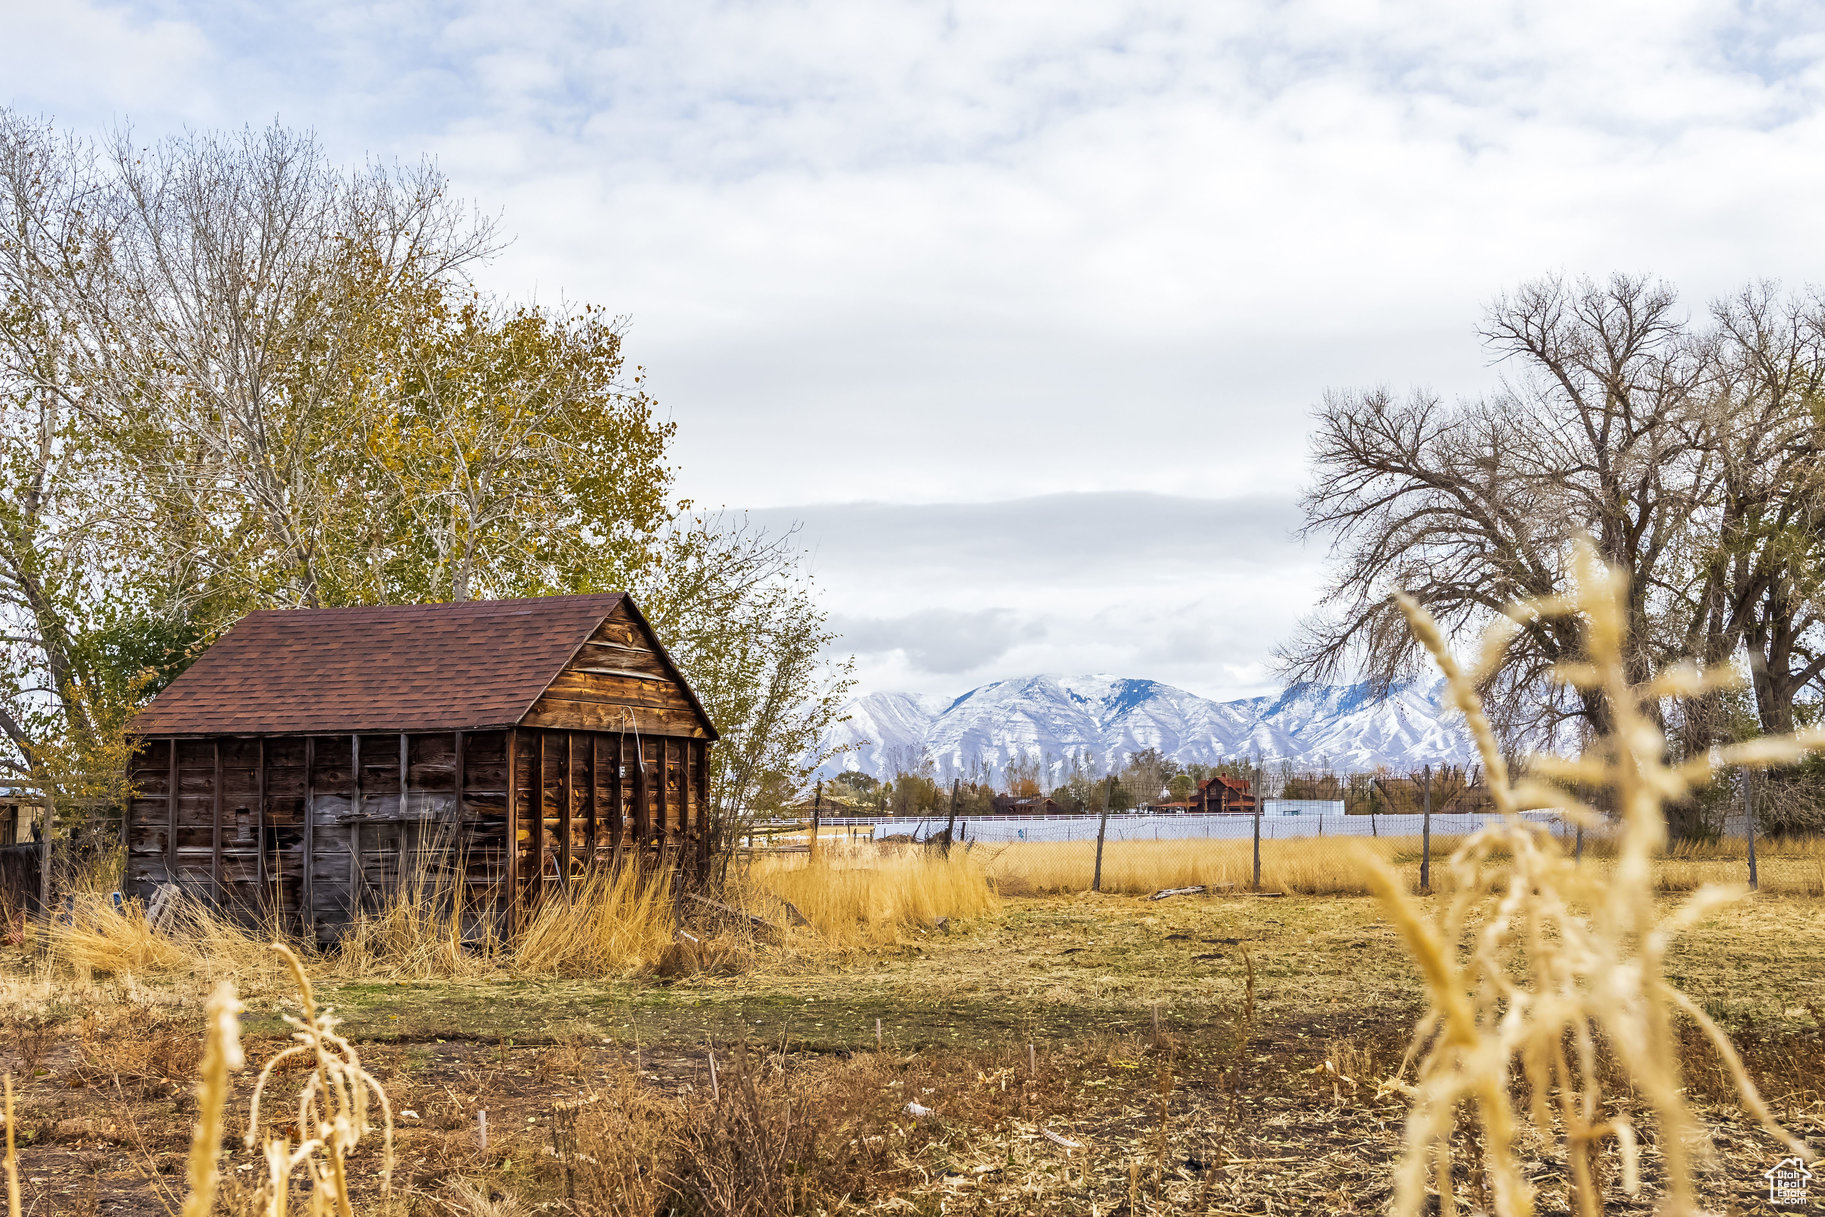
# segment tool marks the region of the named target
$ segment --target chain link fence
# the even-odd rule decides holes
[[[942,845],[948,834],[954,848],[970,849],[1006,895],[1099,891],[1140,896],[1182,888],[1312,894],[1365,894],[1364,855],[1379,858],[1421,892],[1442,881],[1442,869],[1452,852],[1477,830],[1500,819],[1494,812],[1349,812],[1343,800],[1264,799],[1259,814],[1193,814],[1118,812],[1101,815],[1018,816],[832,817],[821,819],[819,841],[836,844]],[[1667,892],[1692,890],[1707,883],[1746,884],[1774,894],[1825,896],[1825,836],[1756,837],[1747,818],[1738,814],[1715,841],[1674,843],[1656,864],[1656,883]],[[1615,851],[1607,830],[1582,830],[1559,814],[1525,811],[1522,818],[1554,837],[1581,865],[1606,866]],[[804,849],[810,826],[779,827],[767,839],[774,848]]]

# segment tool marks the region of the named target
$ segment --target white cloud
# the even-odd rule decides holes
[[[837,650],[865,657],[896,656],[920,674],[953,675],[979,671],[1005,658],[1019,642],[1043,638],[1046,629],[1037,621],[1021,617],[1005,607],[979,610],[927,609],[891,618],[834,616],[830,625],[841,634]]]
[[[133,12],[124,6],[16,1],[0,5],[0,86],[12,103],[77,121],[110,121],[138,111],[208,115],[211,95],[204,75],[211,56],[205,33],[189,21]]]
[[[679,425],[683,489],[706,504],[977,503],[1073,490],[1288,499],[1303,476],[1305,412],[1327,387],[1388,382],[1470,393],[1493,379],[1472,331],[1481,303],[1502,287],[1546,271],[1654,270],[1680,283],[1695,306],[1751,277],[1825,282],[1813,204],[1825,191],[1825,9],[1792,0],[1605,0],[1580,3],[1330,0],[1146,3],[625,3],[217,2],[73,3],[10,8],[0,70],[12,102],[93,128],[130,113],[144,131],[270,119],[317,127],[338,155],[435,153],[456,182],[519,235],[490,278],[503,289],[590,300],[633,316],[631,348]],[[1267,649],[1312,594],[1315,559],[1299,550],[1159,561],[1144,575],[1111,546],[1062,547],[1082,577],[993,562],[966,545],[963,558],[904,534],[900,576],[850,580],[830,568],[833,607],[853,620],[897,621],[922,612],[1009,613],[1040,628],[980,665],[985,673],[1157,663],[1205,692],[1259,685]],[[922,681],[914,646],[870,656],[870,679]],[[1263,563],[1242,602],[1225,574],[1235,560]]]
[[[1311,602],[1320,577],[1319,563],[1294,534],[1299,516],[1290,497],[1215,500],[1135,493],[1096,493],[977,503],[813,505],[753,512],[750,521],[777,532],[793,525],[842,637],[836,650],[856,654],[862,687],[954,694],[973,684],[1012,674],[1102,672],[1158,679],[1215,697],[1244,696],[1272,688],[1268,654],[1289,623]]]

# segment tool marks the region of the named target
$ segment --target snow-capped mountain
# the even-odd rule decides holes
[[[901,693],[874,693],[852,702],[828,743],[851,748],[822,768],[825,776],[847,768],[885,777],[928,756],[942,777],[984,764],[1000,773],[1011,760],[1039,758],[1055,761],[1087,753],[1096,768],[1118,767],[1126,756],[1151,747],[1185,765],[1251,757],[1340,770],[1417,768],[1425,763],[1461,765],[1473,760],[1471,745],[1455,715],[1445,707],[1443,682],[1398,686],[1384,699],[1374,699],[1366,685],[1295,685],[1278,696],[1218,702],[1154,681],[1101,675],[1061,676],[1042,675],[992,682],[951,700]]]

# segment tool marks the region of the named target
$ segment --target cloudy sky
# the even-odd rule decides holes
[[[1366,2],[1019,3],[425,3],[409,0],[107,4],[81,0],[0,0],[0,100],[90,131],[129,119],[142,134],[278,120],[314,130],[338,156],[433,157],[516,238],[488,277],[503,292],[598,303],[631,318],[631,350],[675,421],[683,492],[781,525],[794,520],[867,687],[954,693],[991,678],[1042,671],[1144,675],[1221,697],[1271,688],[1270,649],[1313,601],[1323,550],[1295,540],[1307,411],[1327,387],[1416,384],[1470,396],[1495,378],[1473,333],[1482,304],[1503,287],[1540,274],[1652,270],[1676,282],[1693,307],[1751,277],[1825,283],[1819,221],[1825,190],[1825,8],[1805,2]]]

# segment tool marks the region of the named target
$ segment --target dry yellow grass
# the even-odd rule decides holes
[[[154,930],[137,901],[117,906],[97,892],[76,895],[68,922],[40,924],[37,931],[46,975],[207,980],[233,979],[245,992],[286,983],[285,969],[269,945],[276,940],[289,941],[317,965],[347,978],[398,980],[470,976],[503,970],[533,975],[620,976],[651,970],[673,945],[675,924],[669,877],[624,869],[597,871],[578,880],[569,899],[545,902],[511,944],[500,940],[490,917],[469,916],[460,891],[425,875],[412,877],[388,894],[381,906],[358,915],[336,946],[320,951],[289,938],[277,925],[253,923],[219,914],[200,901],[180,896],[161,927]]]
[[[1262,891],[1309,895],[1363,895],[1375,892],[1369,873],[1370,859],[1390,868],[1412,890],[1418,891],[1422,843],[1419,837],[1343,838],[1262,841]],[[1248,840],[1183,839],[1112,842],[1105,844],[1102,891],[1140,896],[1164,889],[1197,885],[1247,890],[1253,878],[1252,843]],[[1004,896],[1077,893],[1091,889],[1096,845],[1090,841],[979,846],[986,872]],[[1705,845],[1675,844],[1650,861],[1652,886],[1659,892],[1687,892],[1709,883],[1738,883],[1746,880],[1746,850],[1740,841]],[[1761,891],[1777,895],[1825,896],[1825,837],[1765,841],[1758,846]],[[1445,862],[1465,838],[1433,835],[1433,886],[1445,891],[1454,880]],[[1615,849],[1594,836],[1587,843],[1583,865],[1597,876],[1615,866]]]
[[[757,858],[744,879],[745,897],[766,915],[778,916],[766,906],[772,901],[790,902],[822,940],[834,945],[856,945],[893,940],[902,929],[932,925],[941,917],[966,917],[991,912],[999,900],[975,851],[955,850],[948,857],[935,849],[901,849],[860,844],[843,848],[822,847],[816,856],[788,855]]]
[[[655,968],[672,948],[677,936],[670,874],[627,867],[594,870],[574,883],[568,898],[547,898],[512,943],[506,962],[514,971],[532,975],[615,976],[635,974]]]
[[[1201,885],[1217,888],[1249,889],[1253,879],[1252,841],[1186,839],[1109,842],[1104,847],[1101,888],[1105,893],[1143,895],[1164,889]],[[1410,858],[1417,877],[1419,842],[1387,838],[1362,842],[1316,839],[1261,842],[1262,890],[1285,893],[1363,895],[1371,892],[1362,859],[1366,852],[1401,865]],[[1060,894],[1090,890],[1095,864],[1095,841],[980,846],[988,873],[1004,896]],[[1434,840],[1435,859],[1443,857],[1439,840]]]
[[[372,979],[420,980],[466,976],[492,967],[500,947],[492,916],[480,915],[470,906],[467,885],[462,880],[468,868],[460,852],[443,867],[431,862],[442,853],[437,847],[421,852],[411,870],[385,895],[378,908],[361,912],[342,937],[332,962],[339,975]],[[470,939],[465,939],[465,926],[471,929]]]
[[[252,927],[219,915],[198,900],[178,898],[162,928],[154,931],[136,901],[117,907],[102,893],[76,893],[69,909],[70,924],[54,922],[38,926],[46,963],[53,969],[61,965],[83,975],[125,977],[188,975],[213,981],[231,977],[244,987],[268,985],[281,979],[281,970],[266,944],[272,937],[272,927]]]

